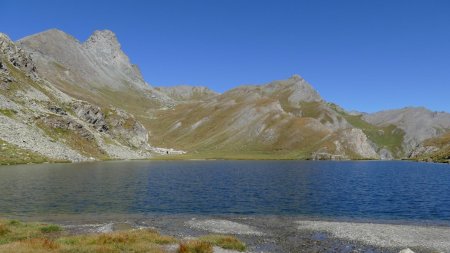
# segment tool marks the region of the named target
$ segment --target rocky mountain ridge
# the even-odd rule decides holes
[[[83,44],[64,32],[53,29],[13,42],[5,34],[0,34],[0,142],[7,146],[2,163],[14,163],[18,153],[28,155],[18,162],[47,161],[80,161],[114,159],[142,159],[163,154],[184,154],[183,158],[288,159],[388,159],[415,158],[423,160],[439,157],[439,161],[448,161],[448,134],[450,130],[450,114],[431,112],[423,108],[410,108],[367,114],[349,112],[332,103],[326,102],[307,81],[297,75],[285,80],[274,81],[267,84],[241,86],[221,94],[216,93],[204,87],[187,86],[165,87],[154,87],[145,82],[137,66],[133,65],[122,50],[115,34],[110,31],[96,31]]]
[[[196,100],[207,100],[220,94],[213,91],[206,87],[200,86],[178,85],[179,86],[165,87],[156,87],[157,90],[165,94],[172,99],[176,101],[182,102],[186,102]]]
[[[83,44],[71,36],[61,31],[53,29],[34,35],[24,38],[18,41],[18,45],[28,51],[32,55],[40,70],[45,71],[63,72],[55,74],[63,74],[69,79],[76,80],[80,85],[84,85],[88,87],[97,86],[106,86],[118,89],[122,89],[132,84],[133,88],[148,89],[149,85],[144,81],[137,67],[131,64],[128,58],[122,50],[120,45],[115,35],[110,31],[95,31]]]

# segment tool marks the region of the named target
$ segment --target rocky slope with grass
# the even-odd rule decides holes
[[[364,115],[364,119],[371,124],[382,127],[389,125],[393,125],[404,131],[405,134],[402,146],[406,154],[410,156],[413,155],[413,151],[417,152],[416,148],[426,140],[432,138],[438,137],[448,133],[450,124],[450,114],[445,112],[434,112],[422,107],[408,107],[403,109],[383,111],[376,113]]]
[[[138,159],[147,158],[160,150],[148,145],[148,130],[130,113],[111,104],[98,104],[77,98],[65,92],[51,80],[41,77],[45,75],[37,70],[48,71],[45,67],[39,66],[31,56],[33,54],[21,48],[20,43],[14,43],[6,35],[0,34],[0,138],[4,145],[2,149],[2,163],[6,164],[30,162],[55,161],[81,161],[115,159]],[[22,158],[20,154],[30,154]]]
[[[302,159],[310,158],[314,153],[329,154],[344,158],[367,158],[376,159],[381,157],[377,152],[377,146],[370,141],[362,130],[354,126],[346,120],[347,113],[336,106],[325,102],[308,82],[296,75],[286,80],[275,81],[265,85],[243,86],[205,100],[178,104],[171,110],[161,110],[155,114],[158,121],[150,122],[151,128],[156,134],[154,140],[159,145],[173,143],[181,149],[189,151],[194,155],[206,156],[219,158],[223,155],[233,157],[241,153],[242,158],[251,157],[293,158]]]
[[[411,108],[368,114],[349,112],[335,104],[325,101],[315,89],[302,77],[295,75],[285,80],[274,81],[267,84],[241,86],[221,94],[205,88],[185,85],[172,87],[154,87],[145,82],[137,66],[132,64],[122,49],[115,34],[110,31],[95,31],[84,43],[61,31],[53,29],[12,42],[5,34],[0,34],[0,140],[4,148],[1,157],[2,163],[57,161],[81,161],[115,159],[136,159],[149,158],[159,154],[178,154],[177,158],[289,159],[391,159],[408,158],[430,160],[448,161],[448,140],[445,136],[450,131],[450,114],[429,111],[423,108]]]

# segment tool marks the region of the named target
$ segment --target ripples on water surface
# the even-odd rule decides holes
[[[407,162],[388,162],[274,161],[131,161],[72,164],[50,164],[0,167],[0,215],[23,216],[29,217],[46,215],[77,214],[211,214],[297,215],[322,218],[353,218],[366,219],[450,221],[450,165]]]

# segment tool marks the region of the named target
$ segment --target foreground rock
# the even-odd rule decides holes
[[[410,250],[412,249],[407,248],[402,250],[398,253],[414,253],[414,251]]]

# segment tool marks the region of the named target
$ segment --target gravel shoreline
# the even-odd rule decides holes
[[[235,215],[219,216],[185,215],[154,215],[140,216],[120,215],[118,216],[78,216],[74,217],[66,216],[40,219],[38,220],[60,224],[68,231],[75,234],[109,232],[118,230],[148,227],[156,229],[162,233],[180,238],[190,238],[212,233],[229,234],[234,235],[247,244],[249,252],[270,252],[274,253],[295,252],[331,252],[354,253],[358,252],[365,253],[396,253],[408,247],[417,253],[450,253],[450,226],[415,225],[397,224],[386,224],[363,222],[310,220],[297,217],[275,216],[243,216]]]
[[[330,233],[333,237],[353,241],[358,241],[370,245],[381,247],[399,247],[415,249],[416,252],[427,251],[450,252],[450,227],[423,226],[411,225],[387,224],[366,223],[344,222],[316,221],[297,221],[299,230],[306,230],[321,231]]]

